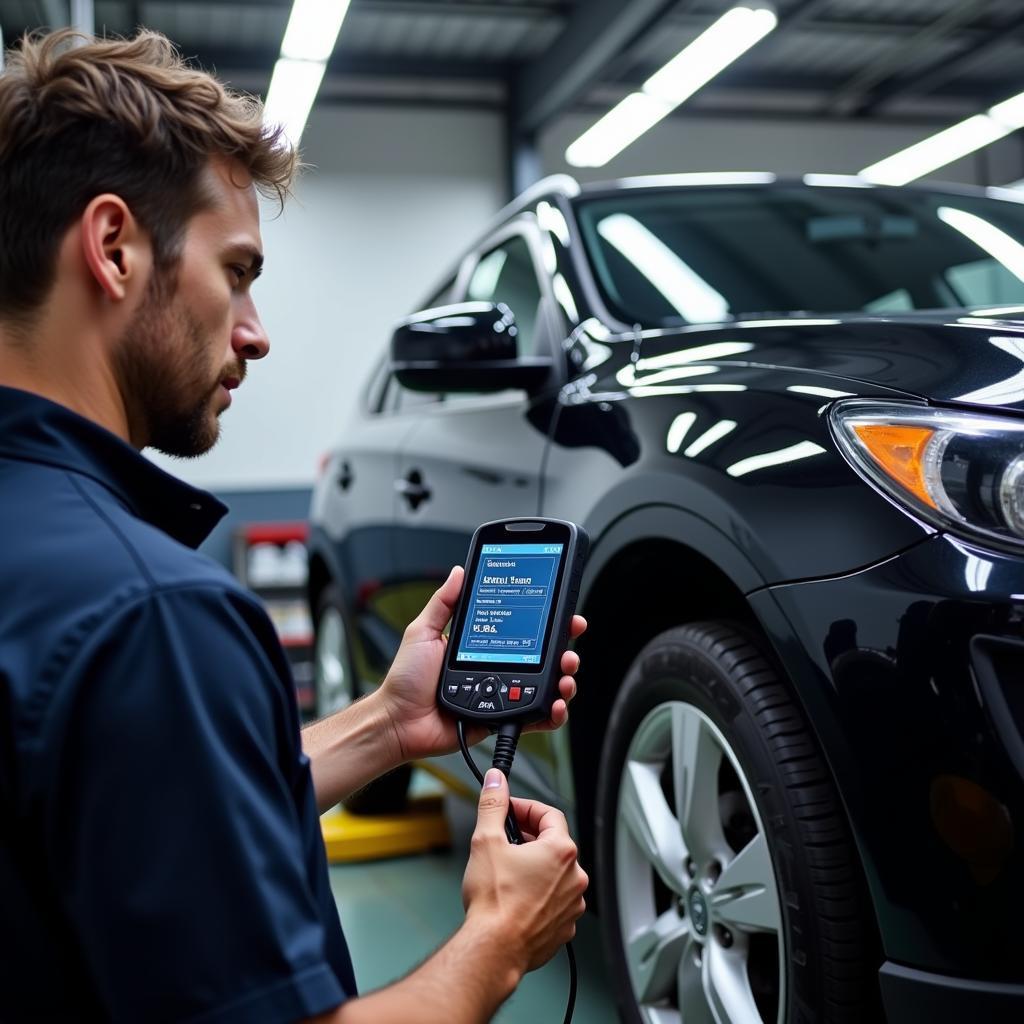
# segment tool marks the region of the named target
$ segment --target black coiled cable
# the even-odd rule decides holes
[[[500,769],[507,779],[510,775],[522,726],[514,723],[504,723],[499,728],[491,767]],[[569,994],[563,1024],[570,1024],[573,1015],[578,985],[578,971],[572,943],[568,942],[564,947],[568,958],[570,978]],[[484,778],[472,756],[465,738],[464,721],[460,718],[456,723],[460,749],[467,764],[482,787],[484,783]],[[505,823],[505,833],[510,844],[520,845],[524,842],[510,799],[509,808]]]

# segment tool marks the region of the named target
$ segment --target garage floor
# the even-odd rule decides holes
[[[420,963],[456,929],[462,920],[461,881],[475,819],[475,807],[450,795],[445,802],[454,845],[449,852],[330,867],[330,877],[361,990],[367,993],[398,978]],[[568,990],[568,965],[562,953],[542,969],[529,975],[494,1019],[501,1024],[558,1024],[562,1021]],[[580,1024],[613,1024],[617,1022],[596,918],[587,913],[578,927],[575,946],[580,978],[574,1021]]]

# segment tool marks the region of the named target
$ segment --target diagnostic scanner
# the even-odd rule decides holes
[[[546,719],[558,694],[561,655],[566,649],[589,543],[586,531],[571,522],[542,518],[518,518],[487,523],[478,528],[471,541],[463,587],[453,618],[446,660],[439,683],[438,702],[449,713],[460,718],[496,725],[511,722],[521,725]]]

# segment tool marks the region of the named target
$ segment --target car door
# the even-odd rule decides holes
[[[325,460],[313,499],[311,522],[332,554],[331,576],[344,601],[354,668],[362,691],[379,680],[393,657],[403,630],[406,607],[416,600],[403,593],[404,579],[397,577],[393,531],[398,499],[394,484],[403,442],[414,428],[419,411],[427,404],[437,403],[438,396],[403,392],[390,377],[386,365],[382,364],[371,384],[362,411],[349,422],[340,441]]]
[[[445,395],[443,402],[425,407],[403,445],[396,488],[399,496],[396,518],[396,555],[399,574],[432,587],[445,578],[452,565],[464,563],[472,533],[483,521],[539,514],[541,476],[552,395],[529,397],[522,389],[496,393]],[[526,214],[492,237],[467,277],[463,299],[506,303],[517,319],[519,355],[557,352],[555,342],[564,327],[540,272],[539,237],[533,216]],[[556,774],[553,757],[547,745],[525,736],[521,749],[536,754],[516,772],[521,781],[550,798]]]

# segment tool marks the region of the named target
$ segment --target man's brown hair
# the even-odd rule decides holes
[[[296,154],[262,123],[262,108],[257,99],[230,91],[208,73],[187,66],[169,41],[159,33],[142,31],[130,39],[96,40],[66,30],[42,36],[26,36],[9,55],[0,79],[0,317],[15,321],[27,320],[40,308],[54,280],[58,248],[66,231],[94,197],[107,192],[120,195],[152,240],[157,271],[174,270],[188,220],[208,203],[203,187],[203,172],[212,156],[235,158],[248,172],[261,192],[285,198],[295,170]]]

